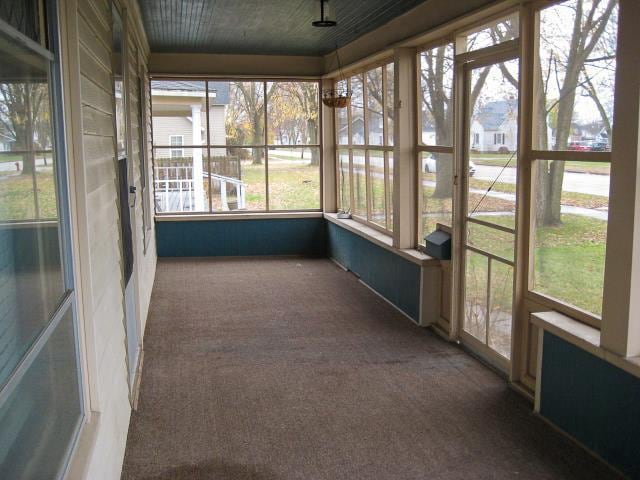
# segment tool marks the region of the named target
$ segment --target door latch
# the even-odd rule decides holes
[[[134,208],[136,203],[136,201],[137,195],[136,197],[137,187],[132,185],[130,186],[129,187],[129,202],[130,208]]]

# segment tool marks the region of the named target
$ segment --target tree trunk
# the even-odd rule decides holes
[[[25,114],[24,137],[24,145],[26,153],[23,157],[23,168],[22,175],[32,175],[35,171],[35,157],[33,137],[34,137],[34,125],[31,104],[31,89],[25,87]]]
[[[432,197],[440,199],[447,198],[451,198],[453,194],[453,160],[450,154],[435,153],[434,156],[436,164],[436,186]],[[443,145],[450,145],[451,143],[449,124],[449,117],[444,110],[444,105],[441,115],[442,121],[436,123],[435,128],[439,143]]]
[[[260,110],[256,110],[253,115],[252,130],[252,142],[254,145],[262,143],[260,137],[262,134],[260,127],[261,123],[261,114]],[[252,165],[262,165],[262,153],[261,149],[254,148],[252,151],[253,158]]]
[[[317,121],[311,118],[307,118],[307,127],[309,139],[310,143],[319,143],[317,136]],[[318,148],[311,148],[311,159],[310,166],[319,166],[320,162],[320,157]]]

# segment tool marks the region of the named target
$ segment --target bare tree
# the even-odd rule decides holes
[[[577,89],[584,86],[593,98],[598,96],[590,77],[581,78],[590,56],[596,48],[605,32],[617,4],[617,0],[577,0],[564,6],[573,10],[573,22],[569,38],[561,38],[561,48],[555,48],[549,39],[544,38],[544,31],[541,35],[541,42],[548,42],[550,54],[544,65],[542,57],[534,80],[536,88],[536,110],[538,116],[535,120],[538,133],[538,149],[548,149],[548,140],[547,127],[550,114],[555,113],[555,133],[554,150],[562,150],[566,148],[570,139]],[[537,221],[543,225],[558,225],[561,221],[561,197],[564,174],[564,161],[541,161],[538,166]],[[549,102],[548,95],[552,74],[558,93],[557,101]],[[598,99],[597,104],[602,107]]]
[[[422,53],[421,58],[422,103],[428,120],[432,123],[438,145],[452,145],[453,117],[453,106],[452,85],[454,63],[452,47],[441,46]],[[451,159],[438,154],[436,158],[436,187],[433,194],[433,198],[450,198],[452,194],[452,183],[453,167]],[[477,79],[470,93],[470,104],[473,110],[490,71],[490,66],[481,69]]]
[[[232,88],[236,90],[236,94],[231,97],[238,102],[238,107],[246,116],[249,123],[249,132],[251,136],[249,140],[252,145],[258,145],[263,143],[265,134],[264,109],[273,90],[273,83],[268,87],[267,92],[263,92],[263,82],[232,82]],[[262,153],[260,149],[253,149],[253,165],[262,165]]]
[[[51,139],[50,122],[48,115],[48,92],[46,84],[40,83],[0,83],[0,122],[5,130],[14,141],[13,149],[25,152],[23,159],[23,174],[31,175],[35,170],[35,151],[46,148]]]
[[[289,96],[297,102],[302,116],[305,122],[303,132],[308,143],[319,143],[318,114],[319,109],[317,84],[312,82],[296,82],[284,84]],[[319,165],[320,161],[319,153],[318,149],[314,148],[311,151],[311,165],[315,166]]]

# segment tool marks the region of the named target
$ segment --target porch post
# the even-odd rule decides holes
[[[193,166],[192,170],[195,201],[195,211],[204,211],[204,205],[203,171],[202,156],[202,148],[192,148],[193,156]],[[192,145],[197,146],[202,145],[201,118],[201,107],[200,103],[195,105],[191,105],[192,125]]]
[[[640,15],[640,3],[636,0],[620,0],[614,114],[615,120],[613,129],[609,213],[606,256],[601,338],[602,347],[620,356],[636,356],[640,355],[640,263],[640,146],[638,137],[640,132],[640,65],[637,60],[640,50],[637,39],[637,20]]]
[[[412,48],[395,48],[394,53],[394,96],[395,100],[394,149],[393,207],[394,211],[393,240],[393,246],[397,248],[415,248],[416,174],[416,162],[415,145],[416,141],[415,122],[416,80],[415,73],[416,51]]]

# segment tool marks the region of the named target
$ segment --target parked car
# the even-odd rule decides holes
[[[597,141],[593,141],[590,146],[590,150],[592,151],[599,152],[607,151],[609,150],[609,146],[607,142]]]
[[[571,151],[589,151],[592,149],[591,148],[587,143],[578,141],[568,142],[568,150]]]
[[[425,160],[424,165],[424,173],[437,173],[437,163],[435,158],[432,156]],[[475,175],[477,166],[471,161],[469,161],[469,176],[472,177]]]

